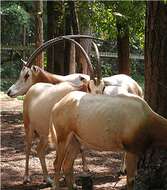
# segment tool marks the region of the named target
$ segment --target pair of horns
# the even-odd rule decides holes
[[[27,67],[31,67],[33,63],[33,62],[38,55],[43,51],[53,45],[59,42],[64,41],[64,40],[69,41],[75,44],[81,51],[85,57],[86,60],[88,65],[88,68],[90,72],[90,78],[93,79],[94,79],[95,75],[94,72],[93,67],[89,58],[89,57],[83,47],[76,41],[73,39],[79,38],[91,39],[98,40],[100,40],[96,38],[88,35],[65,35],[67,36],[63,36],[57,37],[48,41],[47,41],[44,43],[32,53],[28,60],[26,64]],[[97,58],[97,63],[98,61],[97,68],[97,73],[96,71],[97,78],[99,78],[101,77],[100,60],[99,52],[96,44],[92,41],[95,51]],[[70,38],[74,38],[72,39]]]

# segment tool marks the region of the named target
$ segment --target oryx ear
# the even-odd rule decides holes
[[[38,74],[39,72],[39,67],[34,65],[33,66],[32,64],[31,69],[34,73],[34,74]]]
[[[21,60],[23,63],[25,67],[27,63],[27,62],[22,59]]]

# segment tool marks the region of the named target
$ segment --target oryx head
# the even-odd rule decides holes
[[[7,94],[9,96],[15,98],[13,97],[17,97],[17,96],[26,94],[26,93],[29,89],[34,83],[35,81],[33,79],[34,77],[33,76],[37,75],[39,73],[39,69],[41,69],[37,66],[32,65],[31,68],[26,65],[26,62],[24,62],[24,65],[21,71],[18,79],[15,84],[14,84],[8,89]]]
[[[85,57],[86,61],[87,61],[90,72],[90,73],[94,72],[91,70],[93,70],[89,57],[86,52],[80,44],[71,38],[93,38],[93,37],[81,35],[72,35],[68,36],[61,36],[50,40],[46,42],[34,51],[29,58],[27,62],[24,62],[24,65],[20,73],[20,74],[19,78],[15,84],[14,84],[8,89],[7,94],[11,97],[15,97],[20,95],[24,95],[29,89],[32,85],[36,83],[38,80],[34,81],[32,76],[36,76],[36,79],[38,76],[38,72],[42,69],[40,68],[32,65],[37,56],[43,51],[52,45],[54,45],[59,42],[64,40],[69,41],[75,44],[77,48],[79,48]]]
[[[98,49],[95,43],[93,43],[94,48],[97,56],[97,63],[96,68],[94,73],[90,75],[90,81],[88,81],[88,92],[90,92],[92,94],[103,94],[104,88],[105,88],[105,84],[102,78],[101,67],[100,62],[100,58]],[[95,75],[96,73],[96,77]]]
[[[104,88],[105,90],[105,85],[103,79],[94,78],[94,80],[90,80],[88,83],[88,92],[90,92],[92,94],[103,94]]]

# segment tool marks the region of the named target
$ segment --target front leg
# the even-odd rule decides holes
[[[32,145],[32,141],[33,135],[31,129],[29,129],[26,133],[26,157],[25,172],[23,182],[25,184],[30,183],[31,181],[29,175],[29,158]]]

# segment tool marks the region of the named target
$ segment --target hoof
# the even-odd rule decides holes
[[[121,175],[126,175],[127,174],[126,170],[127,169],[118,171],[118,175],[120,176]]]
[[[90,172],[90,169],[89,168],[85,166],[84,168],[83,166],[83,172],[88,173]]]
[[[76,184],[74,182],[72,190],[77,190],[78,189]]]
[[[37,151],[35,150],[31,150],[31,154],[36,157],[37,157]]]
[[[29,184],[31,181],[30,177],[28,176],[24,176],[23,183],[24,184]]]
[[[46,177],[46,179],[45,177],[43,181],[48,184],[53,184],[53,180],[49,177]]]

